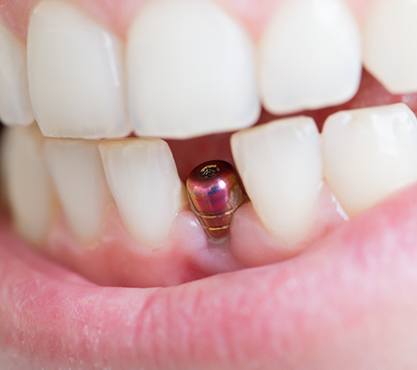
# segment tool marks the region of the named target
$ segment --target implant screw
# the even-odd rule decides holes
[[[233,215],[246,199],[242,184],[237,173],[231,164],[224,161],[216,160],[203,163],[195,168],[190,174],[186,181],[186,185],[190,207],[197,217],[211,240],[217,242],[223,242],[228,236]]]

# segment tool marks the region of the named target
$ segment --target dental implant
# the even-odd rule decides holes
[[[217,160],[201,163],[190,174],[186,181],[186,185],[189,202],[192,210],[199,220],[212,242],[220,243],[227,240],[233,215],[246,199],[242,184],[237,173],[231,164],[225,161]]]

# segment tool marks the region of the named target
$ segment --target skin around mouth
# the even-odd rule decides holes
[[[229,251],[218,249],[215,256],[208,254],[206,241],[191,212],[182,212],[170,241],[181,249],[159,254],[158,258],[134,254],[119,247],[135,243],[126,233],[117,217],[111,216],[102,240],[109,240],[106,255],[93,250],[81,256],[59,219],[49,237],[48,260],[14,234],[6,216],[0,221],[0,367],[7,369],[138,369],[154,370],[314,369],[413,369],[417,367],[417,356],[412,352],[417,344],[415,319],[417,276],[415,267],[417,260],[416,246],[417,186],[412,186],[348,222],[344,222],[330,209],[317,227],[318,232],[303,253],[294,256],[270,254],[270,249],[261,247],[274,243],[262,228],[249,204],[241,207],[234,217]],[[199,163],[215,158],[232,161],[229,145],[230,134],[219,134],[214,136],[182,141],[169,140],[182,179]],[[416,95],[391,95],[365,70],[360,90],[356,97],[344,105],[305,113],[314,117],[320,127],[326,117],[335,111],[405,101],[415,112],[417,107]],[[141,1],[80,1],[80,5],[123,38],[131,18]],[[237,0],[223,2],[226,7],[239,16],[257,38],[275,1],[265,1],[259,6],[253,2],[246,2],[257,11],[251,12]],[[35,1],[0,1],[1,15],[21,38],[25,39],[28,13]],[[357,0],[352,6],[361,15],[364,4]],[[330,208],[329,198],[324,192],[322,209]],[[264,112],[258,124],[270,121],[272,116]]]

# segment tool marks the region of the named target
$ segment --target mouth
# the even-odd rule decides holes
[[[1,148],[3,207],[0,229],[0,366],[9,369],[236,369],[395,369],[417,367],[415,330],[416,250],[417,184],[417,66],[410,36],[415,28],[415,3],[386,1],[367,3],[327,0],[317,1],[247,2],[244,6],[234,1],[155,0],[150,2],[50,1],[0,2],[0,118],[5,125]],[[227,237],[213,242],[191,202],[187,180],[195,167],[212,159],[231,163],[248,199],[234,211],[227,225]]]

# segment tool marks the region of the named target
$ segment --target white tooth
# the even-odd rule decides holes
[[[100,144],[100,149],[109,186],[122,217],[131,233],[139,240],[152,248],[159,247],[168,235],[173,221],[183,204],[183,189],[182,184],[178,176],[175,163],[167,143],[159,139],[130,139],[125,141],[104,143]]]
[[[26,54],[24,46],[7,28],[0,23],[0,113],[0,117],[3,123],[11,125],[30,125],[33,121],[33,115],[29,96],[27,80],[26,61]]]
[[[148,3],[133,23],[129,34],[128,49],[129,102],[131,119],[139,135],[175,138],[184,138],[222,131],[234,130],[254,124],[259,116],[260,106],[257,94],[253,47],[251,41],[242,28],[217,5],[211,0],[155,0]]]
[[[42,153],[42,137],[34,126],[29,128],[11,128],[6,131],[2,149],[2,158],[7,197],[16,227],[22,236],[33,242],[38,243],[44,241],[50,226],[53,214],[53,200],[51,184],[47,171]]]
[[[358,27],[348,9],[342,0],[286,0],[279,4],[278,9],[264,32],[260,42],[260,87],[264,105],[270,112],[282,114],[307,109],[315,109],[341,103],[350,99],[357,92],[361,76],[361,56],[360,37]]]
[[[124,88],[123,47],[121,41],[80,11],[76,6],[64,1],[47,0],[40,3],[33,12],[30,22],[28,36],[28,64],[29,86],[35,116],[44,135],[54,137],[89,138],[118,137],[124,136],[129,132],[124,103]]]
[[[404,103],[395,105],[340,112],[329,117],[325,124],[323,131],[323,145],[324,169],[326,180],[339,201],[348,214],[352,216],[376,204],[390,194],[417,180],[417,120],[412,111]]]
[[[234,159],[248,194],[258,215],[266,227],[282,244],[290,247],[304,240],[308,235],[313,224],[315,211],[322,182],[322,170],[319,133],[314,121],[307,117],[297,117],[277,121],[251,129],[234,134],[231,140]]]
[[[372,6],[365,21],[363,34],[364,44],[364,61],[365,65],[370,72],[378,78],[388,91],[394,94],[401,94],[417,92],[417,42],[416,38],[417,30],[417,2],[413,0],[380,0],[378,1],[373,1]]]
[[[50,174],[54,182],[65,215],[74,233],[82,240],[87,242],[92,240],[99,235],[102,225],[106,206],[109,202],[110,198],[108,191],[97,143],[85,141],[50,139],[45,144],[45,156]]]

